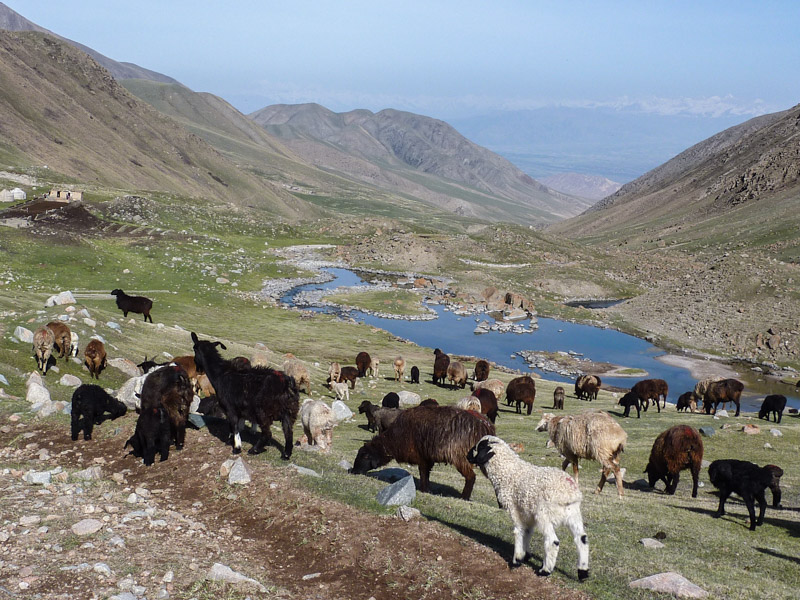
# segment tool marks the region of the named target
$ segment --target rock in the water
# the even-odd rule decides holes
[[[91,535],[103,528],[103,522],[96,519],[85,519],[74,524],[71,528],[72,532],[79,536]]]
[[[383,506],[400,505],[410,505],[414,500],[416,495],[416,491],[413,477],[408,476],[388,486],[379,492],[376,497],[377,501]]]
[[[58,305],[75,304],[76,302],[75,298],[71,291],[63,291],[56,295],[50,296],[46,301],[45,307],[52,307]]]
[[[21,326],[17,326],[14,331],[13,336],[15,338],[21,342],[26,343],[33,343],[33,339],[34,335],[33,332],[26,328]]]
[[[413,519],[421,516],[421,513],[418,509],[403,505],[398,507],[397,516],[407,522]]]
[[[51,402],[50,392],[42,385],[37,383],[32,383],[28,388],[26,396],[26,400],[33,405],[38,405]]]
[[[639,541],[645,548],[649,548],[654,549],[663,548],[665,545],[656,539],[652,538],[644,538]]]
[[[58,383],[64,386],[76,387],[82,384],[81,379],[76,376],[69,374],[64,374],[61,378]]]
[[[205,579],[213,581],[221,581],[234,584],[243,584],[256,586],[262,593],[268,590],[259,582],[240,573],[234,571],[229,567],[220,563],[215,563],[207,574]]]
[[[409,391],[404,390],[397,392],[399,397],[399,407],[405,407],[416,406],[420,404],[421,398],[419,394]]]
[[[751,424],[745,424],[742,429],[743,433],[750,435],[758,434],[760,433],[760,429],[757,425]]]
[[[352,417],[353,413],[345,403],[340,400],[337,400],[332,403],[331,408],[335,417],[337,421],[343,421]]]
[[[231,467],[228,477],[228,483],[232,485],[235,484],[248,484],[251,480],[251,469],[244,461],[241,457],[238,457]]]
[[[136,377],[142,374],[140,369],[131,360],[123,358],[115,358],[107,360],[107,364],[121,371],[126,375],[130,377]]]
[[[646,589],[658,592],[671,594],[679,597],[688,598],[704,598],[709,596],[709,593],[691,582],[678,573],[672,572],[667,572],[654,575],[634,581],[628,585],[632,588],[637,588]]]
[[[707,437],[711,437],[714,435],[715,431],[714,427],[709,426],[699,427],[699,431],[703,436]]]

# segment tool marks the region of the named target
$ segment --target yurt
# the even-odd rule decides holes
[[[18,201],[26,200],[27,196],[25,191],[19,188],[14,188],[11,192],[13,196],[13,200]]]
[[[14,197],[12,192],[6,189],[3,189],[0,193],[0,202],[12,202],[14,201]]]

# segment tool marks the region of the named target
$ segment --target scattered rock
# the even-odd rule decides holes
[[[410,476],[410,472],[404,469],[397,467],[390,467],[369,475],[381,481],[388,483],[394,483]]]
[[[244,461],[240,456],[234,462],[230,469],[228,477],[228,483],[231,485],[238,484],[242,484],[242,485],[250,483],[251,479],[252,470]]]
[[[289,466],[293,468],[297,471],[296,472],[302,475],[305,475],[317,477],[321,477],[321,475],[312,469],[292,464]]]
[[[750,435],[759,434],[761,430],[760,429],[758,425],[751,424],[747,424],[743,426],[742,431],[746,434]]]
[[[783,435],[781,431],[775,428],[771,428],[773,429],[770,429],[770,434],[775,437],[782,437]]]
[[[17,326],[14,331],[13,336],[15,338],[21,342],[26,343],[32,344],[34,335],[32,331],[26,328],[21,326]]]
[[[96,519],[83,519],[70,527],[73,533],[79,536],[84,536],[93,534],[101,530],[103,526],[103,522]]]
[[[340,400],[337,400],[332,403],[331,408],[335,417],[337,421],[343,421],[352,417],[354,413],[349,409],[345,403]]]
[[[94,328],[96,327],[96,322],[95,320],[88,317],[87,317],[85,318],[84,319],[84,323],[88,326]]]
[[[131,360],[123,358],[115,358],[107,360],[107,364],[121,371],[126,375],[130,377],[137,377],[142,374],[140,369]]]
[[[34,382],[28,388],[25,399],[33,405],[37,405],[50,402],[51,400],[49,391],[42,385]]]
[[[58,305],[75,304],[76,302],[75,298],[71,291],[63,291],[56,295],[51,296],[46,300],[45,307],[52,307]]]
[[[658,592],[671,594],[679,597],[688,598],[704,598],[710,595],[709,593],[691,582],[678,573],[672,572],[667,572],[654,575],[633,581],[628,585],[632,588],[637,588],[646,589]]]
[[[76,376],[69,374],[64,374],[61,378],[58,383],[63,386],[76,387],[80,386],[82,383],[81,379]]]
[[[399,403],[400,407],[405,407],[416,406],[420,404],[421,398],[419,394],[405,390],[397,392],[399,397]]]
[[[399,505],[410,505],[414,500],[416,495],[416,491],[413,477],[408,476],[390,485],[378,492],[376,498],[379,503],[384,506]]]
[[[113,321],[110,321],[106,323],[107,326],[112,329],[117,331],[121,331],[121,326],[117,323]]]
[[[398,507],[397,516],[407,522],[413,519],[421,517],[421,513],[418,509],[403,505]]]
[[[41,517],[37,515],[26,515],[21,518],[19,522],[21,526],[25,526],[25,527],[37,524],[41,521]]]
[[[346,471],[349,471],[354,466],[348,461],[344,459],[337,463],[339,467]]]
[[[207,574],[205,579],[212,581],[221,581],[234,584],[243,584],[256,586],[263,594],[267,589],[260,582],[234,571],[229,567],[220,563],[215,563]]]
[[[38,485],[49,485],[51,481],[52,476],[50,471],[45,471],[39,472],[32,470],[26,473],[23,477],[25,481],[31,484]]]
[[[729,413],[725,409],[721,409],[716,412],[715,416],[721,418],[725,418],[729,417]]]
[[[714,435],[715,431],[714,427],[708,426],[704,426],[699,428],[699,432],[705,437],[711,437]]]
[[[93,480],[100,480],[102,477],[102,470],[100,466],[95,465],[87,468],[83,470],[73,473],[73,478],[80,480],[90,481]]]
[[[307,574],[302,576],[302,580],[306,581],[309,580],[314,579],[322,575],[319,571],[315,573]]]
[[[661,542],[656,539],[652,538],[644,538],[639,541],[645,548],[656,549],[665,547],[665,545]]]

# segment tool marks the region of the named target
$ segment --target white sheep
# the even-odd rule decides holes
[[[472,410],[479,413],[481,412],[481,404],[479,399],[473,396],[469,396],[463,398],[459,400],[455,406],[460,409],[465,410]]]
[[[622,428],[608,413],[600,411],[590,411],[575,415],[556,416],[551,413],[544,413],[536,429],[538,431],[549,431],[550,440],[565,458],[561,469],[565,469],[572,462],[574,478],[578,480],[578,458],[597,460],[602,465],[601,478],[595,493],[600,493],[609,475],[613,471],[619,497],[623,498],[623,474],[620,469],[619,454],[623,451],[628,435]]]
[[[338,423],[331,408],[324,401],[306,398],[301,405],[299,412],[304,431],[309,444],[318,446],[322,451],[329,452],[332,444],[332,430]]]
[[[339,382],[331,381],[330,384],[331,389],[336,395],[339,400],[350,400],[349,395],[349,387],[347,382]]]
[[[494,393],[496,398],[499,399],[501,398],[505,390],[505,386],[501,380],[497,379],[489,379],[484,381],[476,382],[473,387],[473,390],[482,389],[488,389]]]
[[[486,435],[468,454],[469,462],[478,466],[492,484],[500,507],[509,511],[514,527],[514,553],[509,567],[516,568],[529,558],[528,550],[534,526],[544,535],[544,561],[537,575],[548,576],[554,569],[559,549],[556,527],[566,525],[572,534],[577,548],[578,558],[577,564],[579,580],[584,581],[589,575],[589,549],[581,512],[582,495],[575,479],[557,468],[536,466],[521,459],[506,442],[496,436]]]
[[[376,378],[379,376],[380,358],[371,358],[369,369],[369,373],[371,377]]]

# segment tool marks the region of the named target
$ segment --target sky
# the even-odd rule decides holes
[[[325,0],[125,0],[4,0],[9,7],[41,26],[86,45],[118,61],[127,61],[169,75],[196,91],[210,92],[226,99],[245,114],[275,103],[316,102],[334,110],[397,108],[444,119],[468,117],[495,112],[555,106],[578,107],[599,106],[657,114],[732,115],[751,116],[786,109],[800,102],[800,1],[606,1],[412,0],[329,1]]]

